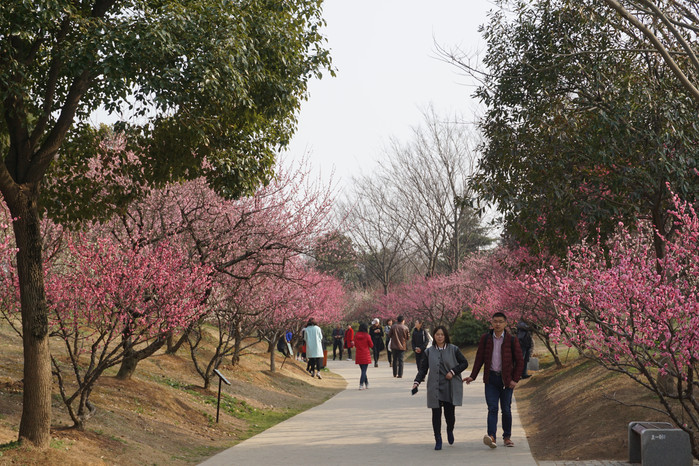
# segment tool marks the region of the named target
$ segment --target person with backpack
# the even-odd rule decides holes
[[[524,379],[531,377],[527,372],[529,362],[533,348],[533,341],[530,329],[524,320],[517,323],[517,336],[521,349],[522,349],[524,365],[521,378]]]
[[[511,405],[513,391],[521,378],[524,361],[518,339],[506,331],[507,319],[503,312],[495,312],[491,318],[492,329],[481,336],[471,374],[462,380],[468,384],[476,379],[481,368],[484,367],[485,398],[488,409],[487,426],[487,433],[483,439],[484,444],[492,448],[496,448],[496,436],[498,416],[498,404],[502,412],[503,443],[507,447],[513,447],[514,443],[511,439],[512,422]]]

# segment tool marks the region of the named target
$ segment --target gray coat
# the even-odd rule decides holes
[[[419,383],[423,381],[429,371],[429,377],[427,383],[427,408],[439,408],[439,401],[447,401],[456,406],[462,406],[463,390],[463,385],[460,373],[468,367],[468,361],[456,345],[449,344],[442,351],[433,345],[427,349],[421,365],[414,381]],[[451,380],[447,380],[445,376],[450,370],[455,373]]]

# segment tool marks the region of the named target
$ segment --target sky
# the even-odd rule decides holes
[[[486,12],[495,8],[489,0],[325,0],[323,10],[327,25],[324,30],[337,76],[325,75],[322,80],[312,80],[309,85],[309,100],[303,102],[299,115],[298,129],[284,157],[288,161],[296,161],[306,156],[317,175],[327,183],[331,176],[340,189],[346,190],[351,184],[352,177],[371,173],[391,138],[409,142],[412,128],[422,123],[421,111],[431,105],[440,116],[459,114],[471,122],[480,105],[470,97],[474,90],[473,81],[459,72],[457,68],[437,58],[435,42],[447,49],[457,47],[469,53],[483,52],[485,45],[477,28],[487,20]]]

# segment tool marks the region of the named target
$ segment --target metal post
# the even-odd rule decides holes
[[[221,393],[222,383],[222,379],[219,377],[218,395],[217,406],[217,410],[216,421],[218,424],[219,420],[220,403]]]

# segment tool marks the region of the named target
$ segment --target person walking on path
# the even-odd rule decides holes
[[[308,369],[312,377],[322,378],[320,371],[322,367],[323,349],[323,338],[321,329],[316,323],[314,318],[310,318],[304,334],[306,345],[306,355],[309,361],[309,365]]]
[[[523,365],[523,358],[518,339],[506,331],[507,319],[504,313],[496,312],[492,317],[491,322],[493,329],[481,336],[475,360],[471,374],[462,380],[468,384],[477,378],[480,368],[484,366],[485,399],[488,407],[487,428],[487,433],[482,441],[491,448],[496,448],[496,437],[498,414],[498,402],[502,413],[503,442],[506,447],[513,447],[515,443],[511,440],[512,422],[511,403],[514,389],[521,377]]]
[[[344,347],[347,349],[348,355],[347,361],[352,359],[352,349],[355,345],[354,338],[354,331],[350,323],[344,334]]]
[[[406,350],[409,337],[409,331],[408,327],[404,325],[404,319],[402,315],[397,316],[397,322],[391,328],[389,335],[391,346],[391,351],[393,354],[393,376],[395,377],[402,378],[404,365],[403,357]]]
[[[337,351],[339,348],[339,357],[341,361],[343,358],[343,339],[344,333],[341,328],[340,324],[338,322],[332,332],[333,344],[333,360],[336,360]]]
[[[517,335],[523,355],[523,369],[521,378],[524,379],[531,377],[527,372],[529,362],[533,348],[533,341],[530,329],[526,322],[520,321],[517,325]]]
[[[368,332],[367,323],[360,323],[358,331],[354,337],[356,353],[355,354],[355,362],[361,369],[359,390],[368,389],[369,387],[367,373],[368,366],[371,362],[371,355],[370,348],[375,347],[372,339]]]
[[[435,450],[441,450],[442,446],[441,425],[442,410],[446,421],[447,440],[450,445],[454,444],[455,406],[461,406],[463,397],[463,386],[460,375],[468,366],[468,361],[456,345],[451,344],[447,329],[443,326],[438,326],[434,333],[434,343],[431,347],[426,349],[418,367],[418,371],[413,384],[414,393],[429,371],[429,377],[427,383],[427,407],[432,409],[432,423],[435,441]]]
[[[384,328],[385,340],[385,346],[387,354],[388,363],[389,367],[392,367],[392,354],[390,346],[390,338],[389,336],[390,330],[393,324],[393,319],[388,319]]]
[[[369,329],[369,333],[371,337],[373,345],[374,367],[378,367],[378,361],[380,356],[380,352],[384,349],[384,345],[383,341],[384,337],[384,331],[382,327],[378,318],[372,320],[372,325]]]
[[[415,322],[415,327],[412,334],[411,344],[413,352],[415,353],[416,364],[419,370],[426,348],[429,342],[427,331],[423,328],[422,321],[418,319]]]

